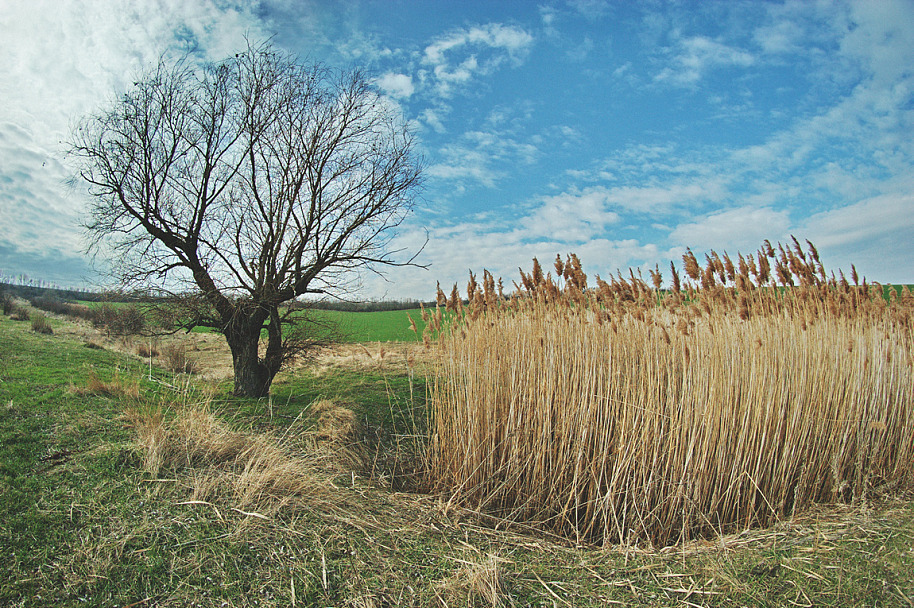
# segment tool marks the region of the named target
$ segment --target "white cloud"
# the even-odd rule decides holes
[[[424,64],[430,65],[436,81],[437,92],[444,97],[451,95],[455,86],[465,84],[478,75],[488,75],[506,62],[518,63],[523,60],[533,43],[533,37],[521,28],[493,23],[455,31],[437,40],[425,48],[422,60]]]
[[[459,192],[475,184],[491,188],[514,167],[521,165],[530,165],[542,157],[541,144],[543,137],[539,134],[529,132],[530,113],[526,104],[521,103],[514,106],[494,108],[484,120],[484,128],[468,130],[451,143],[445,144],[434,153],[441,160],[427,168],[430,176],[455,182]],[[430,118],[434,121],[438,116],[433,112]]]
[[[600,238],[611,225],[619,222],[619,214],[609,210],[607,193],[597,190],[581,193],[565,193],[545,198],[539,206],[529,215],[519,220],[527,239],[548,237],[561,242],[583,244],[591,240]]]
[[[765,239],[776,241],[787,236],[790,225],[789,214],[785,211],[778,211],[771,208],[742,207],[712,212],[697,220],[680,224],[671,233],[669,238],[672,243],[695,250],[709,250],[750,253],[758,249]]]
[[[848,272],[851,264],[870,279],[884,282],[911,283],[910,265],[914,259],[914,241],[910,237],[914,229],[914,182],[900,192],[890,193],[867,198],[856,203],[817,213],[803,220],[796,228],[796,232],[811,240],[819,249],[827,269],[842,269]]]
[[[429,166],[426,171],[429,176],[445,180],[465,182],[457,187],[461,192],[466,186],[466,182],[477,183],[487,187],[492,187],[500,176],[500,172],[492,167],[491,159],[484,151],[474,150],[461,146],[447,146],[438,152],[443,161]]]
[[[701,209],[710,203],[720,203],[728,194],[726,187],[720,181],[697,182],[672,180],[656,186],[623,186],[607,189],[607,200],[613,207],[639,213],[666,214],[677,211]]]
[[[675,85],[688,86],[695,84],[710,70],[722,67],[747,67],[753,65],[756,60],[752,54],[746,51],[726,45],[722,43],[703,36],[697,36],[688,38],[680,38],[671,61],[671,65],[665,68],[654,77],[656,82],[668,82]]]
[[[399,99],[409,98],[416,91],[412,79],[409,75],[387,72],[377,80],[378,86],[388,95],[394,98]]]
[[[754,38],[765,53],[780,54],[795,53],[801,51],[801,45],[809,42],[804,39],[804,31],[800,24],[793,20],[784,19],[771,24],[760,27],[754,32]]]
[[[860,61],[872,77],[875,83],[887,86],[900,79],[911,79],[911,66],[914,61],[914,28],[911,23],[914,18],[914,6],[909,2],[902,0],[886,0],[878,2],[859,0],[851,3],[851,12],[850,17],[854,24],[841,41],[841,52]]]
[[[828,247],[861,246],[872,240],[881,240],[884,236],[894,233],[911,234],[914,229],[914,192],[878,195],[853,204],[815,214],[802,222],[806,232],[816,237],[817,241]],[[891,257],[894,252],[885,251],[885,255]]]
[[[449,110],[446,108],[429,108],[422,111],[420,118],[423,123],[432,129],[435,133],[445,133],[447,129],[443,124],[444,116]]]
[[[70,125],[126,88],[137,71],[155,62],[165,50],[177,54],[192,52],[203,58],[221,58],[244,44],[245,34],[257,39],[261,34],[258,23],[245,2],[163,0],[144,2],[117,0],[75,3],[37,0],[30,2],[0,2],[0,28],[5,38],[0,48],[0,88],[4,93],[4,103],[0,105],[0,222],[4,227],[4,237],[37,267],[51,268],[51,262],[41,262],[43,251],[76,257],[82,245],[78,223],[85,201],[79,190],[73,192],[65,185],[70,172],[63,162],[64,143],[69,137]]]

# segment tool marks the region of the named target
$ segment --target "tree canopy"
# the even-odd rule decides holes
[[[132,88],[101,111],[84,119],[74,133],[70,148],[92,198],[86,224],[95,251],[113,255],[112,266],[125,286],[161,289],[196,295],[195,323],[211,325],[226,335],[235,363],[235,393],[254,396],[266,395],[273,377],[293,349],[286,330],[290,320],[279,305],[306,294],[331,293],[340,288],[348,270],[414,263],[412,258],[399,261],[389,247],[391,237],[411,209],[421,185],[422,160],[415,151],[412,134],[397,110],[378,95],[364,71],[337,71],[315,64],[306,65],[268,45],[259,45],[218,63],[196,66],[187,60],[163,61],[137,79]],[[259,340],[262,328],[269,332],[265,353],[260,355]]]

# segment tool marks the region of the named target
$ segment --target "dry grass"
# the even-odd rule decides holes
[[[512,521],[531,523],[583,542],[665,545],[770,524],[822,502],[862,502],[887,489],[910,488],[914,480],[909,464],[914,456],[914,334],[911,321],[914,298],[908,292],[887,305],[880,288],[827,278],[813,246],[806,253],[796,244],[777,253],[770,245],[737,264],[712,252],[703,271],[689,252],[685,258],[686,273],[695,283],[681,282],[674,268],[673,291],[662,293],[660,272],[652,273],[653,289],[632,273],[590,289],[577,257],[555,261],[561,283],[544,274],[538,262],[513,299],[501,299],[488,272],[480,287],[471,276],[469,308],[454,297],[438,299],[459,316],[448,332],[439,309],[429,324],[443,331],[433,392],[434,430],[429,456],[430,480],[456,503]]]
[[[99,378],[94,370],[89,370],[85,387],[77,387],[71,383],[69,388],[70,392],[77,394],[83,394],[102,395],[110,397],[119,398],[125,397],[133,399],[138,399],[140,393],[139,382],[137,378],[125,378],[120,371],[116,369],[110,381],[105,381]]]
[[[162,353],[163,363],[164,367],[173,373],[184,374],[195,374],[200,370],[197,361],[188,354],[186,345],[182,343],[178,344],[171,344],[166,347]]]
[[[455,606],[468,606],[480,604],[487,606],[498,607],[504,605],[507,594],[503,564],[505,560],[493,554],[489,554],[481,558],[473,556],[465,560],[459,560],[460,566],[454,575],[439,585],[436,591],[436,598],[440,606],[444,607]]]
[[[330,400],[325,399],[314,402],[310,407],[311,417],[316,420],[315,436],[319,439],[323,439],[341,443],[350,443],[356,440],[361,432],[361,426],[357,417],[350,408]]]
[[[207,503],[228,500],[231,508],[254,517],[268,517],[292,498],[305,498],[318,495],[326,489],[319,479],[312,461],[306,455],[293,453],[280,439],[268,434],[242,432],[217,419],[205,400],[179,406],[173,417],[169,417],[161,406],[147,406],[128,410],[125,416],[137,434],[137,443],[143,451],[145,470],[155,478],[165,469],[186,474],[191,491],[190,501]]]

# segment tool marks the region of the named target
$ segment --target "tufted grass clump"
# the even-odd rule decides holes
[[[31,325],[32,331],[43,334],[53,334],[53,329],[46,315],[39,313],[31,317]]]

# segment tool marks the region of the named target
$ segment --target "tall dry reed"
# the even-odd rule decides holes
[[[876,492],[914,485],[914,335],[911,322],[912,296],[908,291],[886,303],[881,286],[852,285],[843,278],[827,277],[812,244],[805,252],[795,240],[793,248],[766,244],[757,255],[733,259],[711,252],[703,269],[689,250],[684,259],[684,277],[673,268],[672,290],[662,291],[660,269],[651,272],[651,287],[633,272],[590,287],[577,257],[555,260],[556,280],[536,263],[511,298],[494,296],[492,276],[486,273],[481,287],[472,275],[467,306],[453,295],[438,301],[456,314],[456,320],[447,328],[440,310],[428,320],[441,331],[433,390],[433,432],[429,452],[430,483],[459,503],[510,520],[535,524],[585,542],[666,544],[770,523],[820,502],[866,500]]]

